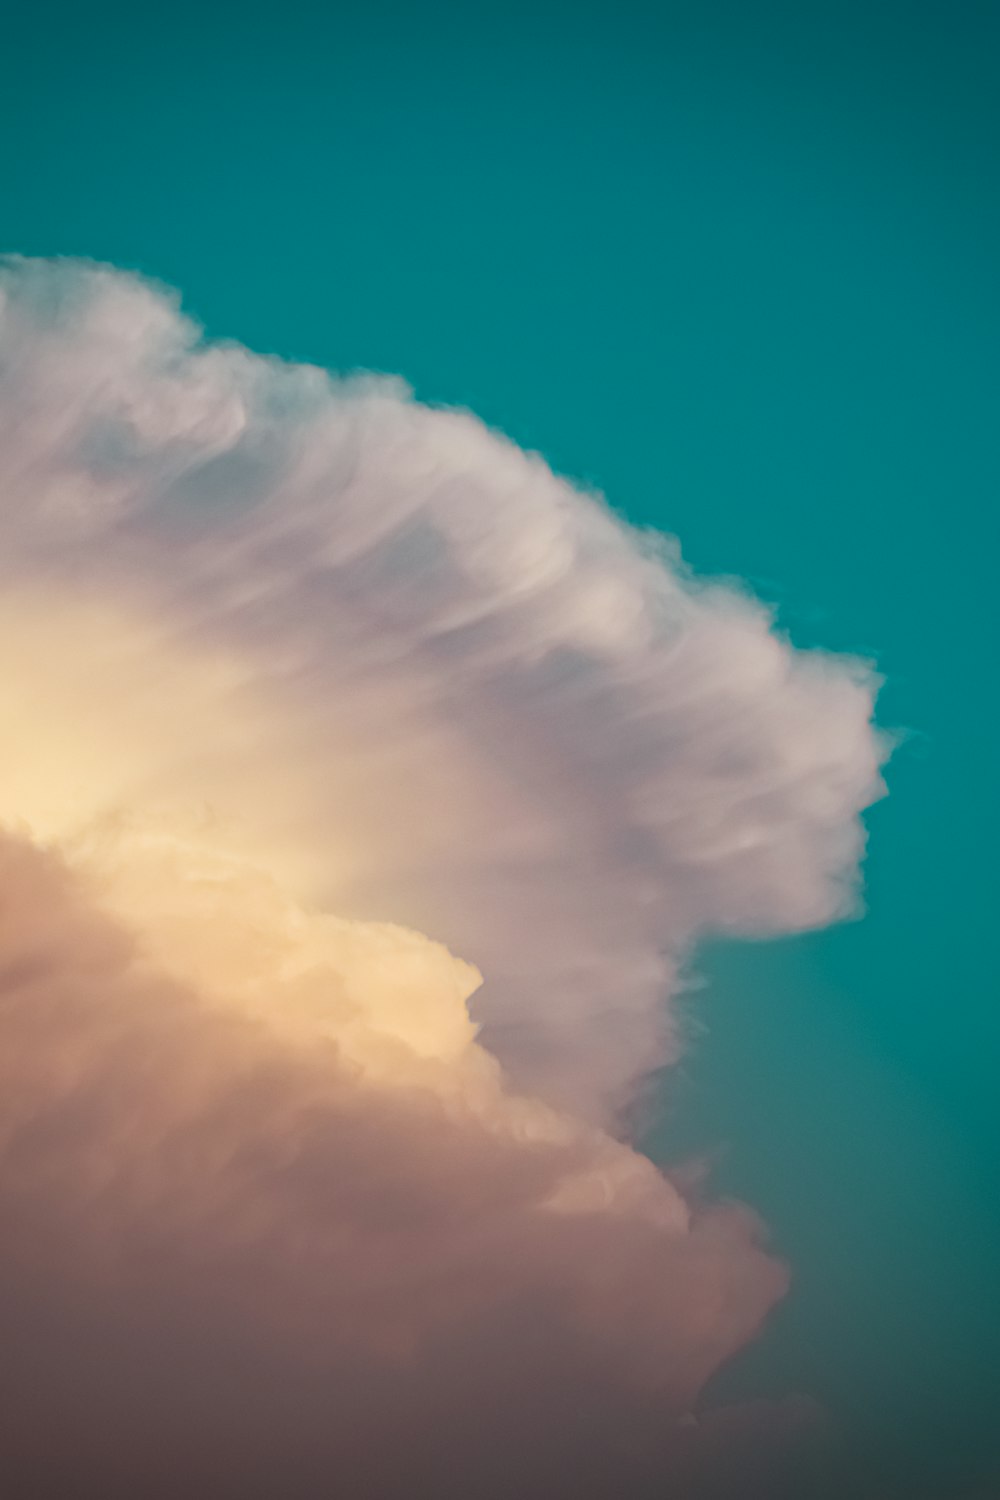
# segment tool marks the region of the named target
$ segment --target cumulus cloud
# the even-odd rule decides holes
[[[786,1281],[745,1210],[691,1201],[620,1137],[641,1081],[678,1052],[670,1001],[691,948],[705,932],[774,933],[828,922],[852,907],[863,838],[858,813],[881,790],[871,674],[858,662],[792,651],[761,606],[735,588],[695,583],[667,550],[466,414],[421,407],[393,380],[346,380],[201,340],[170,294],[110,268],[13,260],[3,270],[0,363],[0,1291],[13,1333],[4,1400],[16,1416],[3,1461],[19,1484],[157,1493],[412,1495],[657,1493],[693,1450],[680,1425],[711,1372],[754,1333]]]

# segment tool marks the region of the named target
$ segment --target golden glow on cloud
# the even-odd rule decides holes
[[[234,1012],[255,1022],[281,1046],[319,1049],[332,1043],[338,1060],[380,1087],[419,1086],[439,1093],[520,1140],[569,1141],[581,1132],[566,1118],[536,1102],[507,1093],[494,1060],[477,1045],[467,1003],[482,981],[478,971],[417,931],[382,922],[349,920],[303,905],[281,879],[309,867],[308,857],[275,832],[283,803],[286,825],[297,826],[288,789],[288,743],[236,658],[201,661],[158,634],[140,615],[76,599],[26,593],[8,596],[0,613],[0,779],[6,822],[63,856],[98,906],[131,934],[142,963],[189,988],[207,1009]],[[546,1201],[563,1209],[613,1209],[619,1176],[634,1202],[636,1182],[653,1187],[656,1216],[683,1224],[687,1214],[671,1188],[628,1149],[605,1140],[593,1168],[574,1172]],[[299,779],[296,798],[308,795]]]

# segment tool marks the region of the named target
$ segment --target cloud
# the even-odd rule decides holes
[[[622,1121],[644,1078],[678,1051],[669,1002],[691,949],[704,932],[790,932],[850,911],[864,839],[857,813],[881,791],[871,672],[858,662],[792,651],[761,606],[735,588],[696,583],[658,539],[645,537],[467,414],[423,408],[395,381],[333,377],[201,340],[170,294],[116,271],[72,262],[11,261],[4,268],[0,347],[0,984],[0,1289],[13,1329],[5,1399],[17,1417],[4,1460],[14,1483],[171,1495],[208,1485],[214,1494],[514,1495],[654,1493],[692,1445],[678,1426],[710,1374],[755,1331],[786,1283],[746,1210],[691,1201],[621,1139]]]

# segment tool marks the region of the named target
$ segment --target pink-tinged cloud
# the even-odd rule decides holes
[[[696,584],[669,552],[465,414],[419,407],[394,381],[344,380],[200,340],[169,295],[122,273],[73,263],[8,262],[0,327],[0,1126],[0,1293],[11,1330],[4,1397],[14,1417],[0,1454],[13,1483],[58,1494],[447,1496],[641,1495],[692,1482],[689,1413],[709,1375],[756,1331],[786,1282],[745,1210],[692,1202],[621,1139],[621,1121],[644,1078],[678,1052],[670,1001],[691,948],[704,932],[782,932],[834,920],[852,907],[863,838],[858,813],[881,789],[871,673],[859,663],[791,650],[760,606],[734,588]]]

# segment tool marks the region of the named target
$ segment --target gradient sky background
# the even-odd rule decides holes
[[[891,798],[874,810],[865,921],[802,939],[726,947],[704,956],[691,1006],[694,1043],[650,1140],[659,1157],[721,1147],[714,1181],[760,1210],[795,1270],[795,1287],[764,1338],[722,1381],[727,1392],[810,1391],[846,1422],[859,1462],[908,1494],[954,1495],[1000,1468],[996,1368],[1000,1350],[1000,1114],[995,1087],[1000,1040],[992,927],[997,828],[994,573],[996,551],[1000,80],[1000,8],[985,3],[671,4],[449,6],[180,4],[27,8],[4,23],[0,243],[26,255],[91,255],[177,284],[211,335],[342,369],[399,371],[425,400],[467,405],[565,473],[595,484],[630,520],[676,533],[695,569],[748,577],[796,641],[873,655],[886,677],[881,722],[910,731],[890,770]]]

